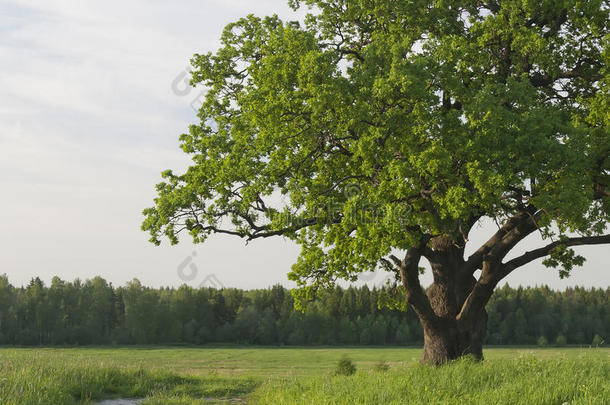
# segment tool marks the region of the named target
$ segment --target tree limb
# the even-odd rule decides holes
[[[540,215],[531,205],[524,211],[522,211],[509,218],[499,230],[468,258],[463,267],[465,273],[471,274],[475,271],[482,268],[484,258],[500,243],[504,240],[507,245],[508,245],[506,237],[523,223],[534,220]],[[511,239],[512,245],[515,246],[514,235]]]
[[[420,283],[419,276],[419,263],[422,256],[422,252],[426,245],[428,239],[424,239],[419,245],[408,250],[405,257],[402,261],[393,255],[388,256],[398,269],[405,292],[407,302],[415,311],[420,318],[433,322],[436,320],[436,316],[427,296],[423,288]]]
[[[570,246],[593,245],[610,243],[610,234],[605,235],[571,238],[564,240],[556,241],[545,246],[525,253],[509,261],[503,265],[503,272],[506,275],[515,269],[542,257],[546,256],[551,253],[554,248],[561,246]]]

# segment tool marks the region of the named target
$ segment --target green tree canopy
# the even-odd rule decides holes
[[[194,55],[192,84],[201,84],[208,90],[198,115],[201,121],[180,137],[182,149],[192,157],[193,164],[182,175],[165,170],[154,207],[146,209],[142,228],[151,233],[151,241],[158,244],[163,235],[176,244],[181,232],[188,232],[197,243],[214,233],[232,234],[249,240],[279,235],[295,240],[303,249],[289,276],[306,292],[381,266],[396,272],[409,303],[419,315],[428,336],[445,334],[431,330],[451,328],[472,329],[498,281],[515,269],[543,256],[547,265],[560,268],[562,277],[584,261],[569,246],[610,242],[610,235],[604,235],[610,213],[610,74],[609,1],[491,1],[292,0],[293,8],[303,3],[314,8],[303,23],[283,22],[276,16],[260,18],[251,15],[227,26],[222,35],[218,52]],[[498,231],[470,257],[463,257],[470,230],[483,218],[492,218],[500,225]],[[540,231],[549,244],[505,262],[504,258],[516,244],[535,231]],[[431,263],[435,282],[425,294],[420,285],[418,263],[423,256]],[[454,351],[470,351],[475,345],[470,337]],[[395,257],[397,251],[405,252],[404,260]],[[477,281],[472,274],[479,269],[483,270]],[[441,358],[455,357],[450,351]]]

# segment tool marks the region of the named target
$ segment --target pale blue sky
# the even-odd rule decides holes
[[[22,1],[0,0],[0,201],[0,274],[6,273],[13,284],[20,286],[36,275],[48,282],[54,274],[68,280],[100,275],[118,286],[135,277],[150,286],[182,284],[177,268],[195,264],[198,273],[188,283],[197,286],[213,273],[224,286],[247,288],[266,287],[278,283],[289,285],[285,276],[298,253],[298,247],[281,239],[259,240],[246,246],[242,240],[216,236],[203,245],[193,246],[188,240],[177,246],[156,247],[147,243],[147,235],[139,230],[142,209],[151,204],[160,172],[168,167],[179,170],[188,164],[188,157],[178,150],[178,137],[196,117],[191,105],[200,93],[198,89],[179,96],[171,87],[184,71],[192,54],[216,49],[223,25],[247,14],[267,15],[276,12],[284,19],[298,19],[283,0],[127,1]],[[555,272],[536,263],[518,271],[508,279],[510,285],[546,283],[557,289],[569,285],[610,286],[607,246],[580,248],[591,259],[568,280],[560,280]],[[471,236],[474,243],[482,241],[494,230],[490,223]],[[371,283],[382,283],[383,274],[367,277]],[[523,248],[538,246],[534,236]]]

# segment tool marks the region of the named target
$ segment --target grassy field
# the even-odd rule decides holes
[[[79,404],[102,398],[123,397],[147,398],[142,404],[207,404],[231,401],[252,404],[413,404],[429,403],[450,404],[610,404],[610,348],[549,348],[539,349],[517,348],[487,348],[485,362],[460,361],[437,368],[417,366],[421,348],[249,348],[245,347],[213,348],[136,347],[120,348],[106,347],[101,348],[0,348],[0,404]],[[344,354],[356,363],[357,371],[353,376],[332,375],[337,362]],[[376,366],[381,361],[390,366],[385,372]]]

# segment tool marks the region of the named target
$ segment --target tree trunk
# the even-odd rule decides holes
[[[463,249],[456,247],[449,238],[436,238],[433,242],[436,252],[430,261],[434,280],[433,284],[427,289],[426,294],[435,316],[431,319],[421,321],[424,331],[424,349],[421,363],[437,365],[467,355],[472,355],[477,359],[483,359],[482,347],[486,332],[487,314],[484,307],[486,302],[481,301],[467,318],[461,319],[459,315],[465,302],[473,290],[477,283],[472,274],[463,271]]]
[[[433,320],[421,320],[424,332],[424,348],[421,363],[425,364],[438,365],[463,356],[471,355],[478,360],[482,360],[483,356],[482,348],[486,333],[487,314],[484,308],[480,309],[471,321],[456,320],[456,315],[438,316],[442,310],[453,306],[446,295],[438,293],[438,285],[434,284],[427,291],[432,306],[438,317]]]
[[[450,322],[438,322],[435,324],[429,324],[423,325],[424,333],[424,348],[421,363],[426,364],[438,365],[455,358],[459,357],[459,341],[456,328],[451,325]]]
[[[497,281],[494,277],[488,277],[489,269],[485,269],[484,276],[478,281],[474,278],[472,268],[463,259],[464,249],[447,236],[441,236],[430,239],[433,250],[426,248],[428,240],[424,238],[419,245],[408,250],[405,258],[401,261],[394,256],[390,256],[400,273],[407,303],[414,309],[423,327],[424,333],[424,348],[421,363],[438,365],[465,355],[471,355],[478,359],[483,358],[482,347],[486,332],[487,316],[485,306]],[[418,264],[423,254],[431,265],[434,282],[425,292],[419,281]]]
[[[487,315],[484,309],[477,323],[469,328],[462,328],[446,323],[432,326],[428,325],[424,326],[424,347],[421,362],[423,364],[439,365],[451,360],[464,356],[470,355],[478,360],[482,360],[483,356],[482,348],[485,336]]]

